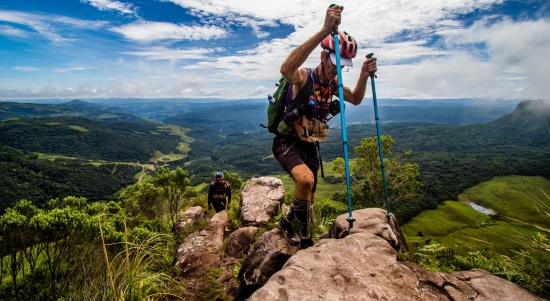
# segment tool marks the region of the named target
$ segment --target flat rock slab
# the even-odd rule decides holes
[[[263,301],[288,300],[297,301],[330,300],[430,300],[469,301],[473,300],[494,301],[539,301],[543,300],[514,284],[482,270],[447,273],[437,273],[426,270],[412,263],[401,262],[397,260],[397,250],[384,239],[367,231],[348,235],[341,239],[324,239],[319,241],[312,247],[299,251],[289,259],[280,271],[272,275],[264,286],[254,292],[247,301]]]

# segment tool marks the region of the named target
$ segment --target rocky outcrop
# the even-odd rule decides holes
[[[285,193],[283,184],[281,180],[273,177],[261,177],[259,178],[252,178],[242,190],[241,199],[241,215],[246,225],[253,226],[258,226],[267,223],[271,217],[277,214],[279,209],[283,202]]]
[[[189,207],[185,212],[184,215],[179,218],[178,219],[176,223],[175,228],[176,233],[179,233],[182,229],[188,225],[193,224],[197,224],[202,220],[204,216],[204,212],[202,207],[200,206]]]
[[[347,214],[338,217],[334,227],[325,236],[341,237],[340,239],[328,238],[321,239],[312,247],[297,252],[285,263],[281,270],[272,275],[264,285],[250,296],[249,301],[291,300],[295,301],[306,300],[449,300],[457,301],[468,300],[518,300],[527,301],[542,300],[516,285],[482,270],[447,273],[438,273],[426,270],[413,263],[398,261],[398,250],[403,248],[400,237],[401,231],[387,219],[383,210],[375,209],[366,209],[352,212],[356,222],[351,230],[346,220]]]
[[[240,284],[242,297],[247,298],[253,292],[265,284],[268,279],[275,273],[279,271],[291,256],[295,254],[301,248],[298,246],[291,246],[277,228],[263,234],[254,245],[253,249],[248,255],[243,262],[238,277]]]
[[[353,222],[353,226],[350,230],[350,225],[347,220],[348,216],[346,214],[338,216],[334,221],[333,225],[329,231],[321,236],[320,239],[327,238],[342,238],[348,235],[359,233],[370,233],[380,237],[387,241],[394,249],[403,253],[408,253],[408,247],[404,236],[398,224],[397,220],[394,215],[387,216],[385,210],[373,208],[352,211],[352,215],[356,220]]]
[[[260,228],[254,227],[247,227],[243,228],[240,228],[233,232],[229,237],[227,248],[227,254],[233,258],[240,259],[245,253],[249,251],[250,245],[254,242],[254,238],[259,229]]]
[[[220,254],[223,250],[224,231],[225,227],[229,225],[229,221],[226,211],[221,211],[212,217],[207,228],[201,231],[190,234],[179,247],[176,254],[176,259],[175,266],[181,270],[180,276],[184,278],[195,278],[203,276],[210,268],[219,266],[221,262]]]

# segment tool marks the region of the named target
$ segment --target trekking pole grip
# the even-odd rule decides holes
[[[370,53],[366,55],[367,60],[368,59],[373,57],[374,53]],[[373,79],[375,77],[373,72],[370,73],[371,79]]]
[[[334,36],[338,34],[338,24],[335,24],[332,32],[332,36]],[[330,8],[337,5],[338,4],[332,4],[328,7]]]

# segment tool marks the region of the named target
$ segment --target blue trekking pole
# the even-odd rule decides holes
[[[342,79],[341,72],[340,51],[340,47],[338,32],[338,28],[336,24],[332,33],[334,40],[334,45],[336,61],[338,82],[338,86],[340,102],[340,109],[342,132],[342,140],[344,153],[345,169],[347,190],[348,208],[349,215],[347,219],[349,223],[351,229],[353,227],[353,223],[356,219],[352,215],[351,195],[350,184],[350,175],[348,153],[348,147],[346,129],[345,110]],[[335,6],[335,4],[331,4],[330,7]]]
[[[391,215],[389,205],[385,168],[383,151],[381,137],[378,111],[377,104],[376,91],[374,78],[374,74],[372,72],[370,75],[372,88],[373,100],[375,116],[377,130],[378,142],[379,151],[382,175],[385,198],[387,214],[387,218],[389,219]],[[374,54],[371,53],[366,56],[366,58],[372,58]]]

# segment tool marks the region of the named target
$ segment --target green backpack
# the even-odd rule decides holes
[[[276,84],[277,88],[273,95],[274,96],[268,95],[268,99],[269,101],[267,111],[267,126],[260,125],[268,129],[269,132],[276,134],[288,135],[294,132],[294,127],[283,118],[285,112],[293,110],[299,106],[305,101],[308,101],[311,93],[311,88],[313,80],[311,69],[307,69],[310,76],[304,88],[303,87],[295,102],[291,102],[291,90],[289,90],[290,84],[283,75]],[[290,104],[289,105],[285,111],[286,104]]]

